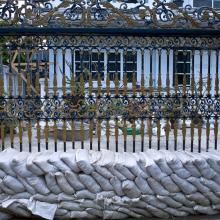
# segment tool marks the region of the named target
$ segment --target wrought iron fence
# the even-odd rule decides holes
[[[150,13],[150,17],[145,16],[138,19],[134,15],[134,9],[127,9],[120,6],[118,10],[106,3],[108,7],[104,10],[104,5],[90,5],[90,17],[97,27],[115,21],[111,16],[118,16],[127,21],[126,28],[131,22],[138,21],[138,25],[134,25],[129,29],[118,29],[118,25],[113,28],[101,30],[92,28],[65,29],[53,27],[54,14],[57,8],[48,7],[46,11],[42,11],[42,4],[35,7],[38,13],[34,18],[29,14],[16,13],[12,10],[14,2],[9,2],[10,6],[4,3],[0,11],[1,18],[8,23],[0,30],[0,133],[2,150],[8,147],[18,148],[22,151],[41,151],[45,149],[57,151],[66,151],[71,148],[106,149],[117,151],[143,151],[149,148],[159,149],[200,151],[218,148],[219,138],[219,122],[220,108],[219,85],[219,51],[220,39],[218,30],[214,31],[219,23],[219,16],[217,12],[208,8],[194,10],[188,6],[184,9],[175,8],[173,4],[156,1],[154,8],[147,8],[144,3],[140,3],[144,9],[137,12]],[[83,9],[84,5],[74,4],[71,12],[65,18],[58,16],[57,21],[67,23],[72,22],[75,27],[83,22],[88,22],[88,11]],[[174,30],[184,19],[185,23],[180,31]],[[143,26],[139,24],[144,21],[147,32],[141,32]],[[25,5],[24,9],[35,6],[31,3]],[[205,23],[207,27],[206,31],[199,29]],[[152,25],[163,29],[152,30]],[[47,28],[33,27],[41,24]],[[12,8],[8,12],[10,16],[5,16],[8,8]],[[99,12],[101,21],[95,16]],[[74,9],[78,17],[74,17]],[[140,30],[132,29],[140,26]]]

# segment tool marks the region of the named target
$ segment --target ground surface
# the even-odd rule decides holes
[[[37,152],[37,135],[36,129],[32,129],[32,152]],[[183,143],[182,130],[178,128],[177,150],[183,150]],[[206,151],[207,143],[206,133],[206,129],[202,129],[202,134],[201,147],[202,151]],[[186,150],[191,151],[191,139],[190,130],[191,129],[187,128],[186,135]],[[23,150],[28,152],[29,148],[29,144],[27,131],[23,133]],[[194,152],[198,152],[198,130],[196,127],[194,130],[194,144],[193,148]],[[133,139],[132,135],[127,135],[127,151],[132,153],[133,147]],[[137,134],[135,141],[135,148],[136,152],[141,152],[141,136]],[[209,149],[214,149],[215,145],[214,134],[214,130],[210,131],[209,145]],[[124,152],[124,137],[122,134],[118,139],[118,146],[119,152]],[[173,131],[171,129],[169,139],[169,150],[174,150],[174,138]],[[109,145],[111,150],[116,151],[115,136],[110,136],[110,141]],[[101,149],[107,149],[106,136],[102,134],[100,144]],[[166,149],[166,137],[160,137],[160,149]],[[157,150],[158,145],[158,141],[157,136],[153,136],[152,143],[152,148]],[[14,141],[14,148],[19,150],[20,145],[19,143],[19,139],[17,134],[15,134]],[[54,139],[52,135],[49,139],[49,150],[53,151],[55,146],[54,143]],[[149,149],[149,139],[147,134],[145,134],[144,139],[144,149]],[[98,138],[93,136],[93,149],[96,150],[98,149]],[[44,136],[42,133],[41,144],[40,142],[41,147],[41,151],[46,149]],[[10,138],[8,134],[5,139],[5,147],[10,147],[11,145]],[[63,151],[64,147],[62,140],[58,140],[58,151]],[[90,141],[85,139],[84,144],[84,148],[89,150],[90,146]],[[75,144],[75,148],[81,148],[81,141],[77,141]],[[72,142],[67,142],[66,145],[67,150],[72,148]],[[218,146],[220,143],[220,135],[218,135]],[[0,147],[2,143],[0,139]]]

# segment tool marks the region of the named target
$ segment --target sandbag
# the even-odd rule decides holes
[[[130,210],[136,213],[145,217],[152,217],[152,214],[146,210],[145,209],[137,208],[130,208]]]
[[[27,183],[33,187],[38,193],[45,195],[49,194],[50,190],[49,190],[43,177],[39,177],[33,176],[31,177],[27,177],[26,179]]]
[[[54,174],[50,172],[46,174],[45,177],[46,184],[48,188],[48,190],[49,188],[51,192],[55,194],[58,194],[62,192],[58,184],[57,183],[56,179],[55,174]]]
[[[211,180],[203,178],[199,179],[202,181],[200,182],[209,188],[209,189],[219,196],[220,196],[220,185],[219,185],[215,182]]]
[[[199,191],[203,194],[209,193],[210,191],[210,189],[206,186],[202,184],[199,178],[191,177],[190,177],[186,180],[188,181],[196,187],[198,191]]]
[[[150,205],[149,206],[148,204],[147,209],[152,215],[157,217],[160,218],[165,219],[169,218],[169,214],[166,212],[165,212],[162,210]]]
[[[114,168],[117,170],[124,176],[129,180],[134,180],[135,178],[135,176],[130,172],[128,168],[127,168],[121,164],[116,164],[115,163]]]
[[[11,220],[13,216],[7,213],[1,211],[0,214],[0,219],[3,220]]]
[[[27,161],[25,162],[27,162],[26,166],[29,171],[38,176],[40,176],[44,174],[44,172],[40,167],[35,164],[34,163],[33,161],[38,154],[29,154],[28,158],[27,156]]]
[[[167,206],[165,203],[160,201],[156,196],[148,195],[143,195],[142,194],[141,199],[147,203],[147,204],[157,208],[160,209],[165,209]]]
[[[198,192],[188,195],[186,195],[186,198],[190,199],[188,200],[194,201],[199,205],[205,206],[209,206],[210,205],[210,201],[202,194]]]
[[[27,210],[27,208],[23,205],[17,202],[12,203],[9,207],[8,205],[7,210],[10,212],[8,213],[13,213],[13,215],[20,217],[30,218],[31,216],[31,212]]]
[[[51,155],[50,156],[48,160],[48,162],[54,166],[60,171],[64,173],[67,171],[71,171],[71,169],[61,160],[59,155],[61,154],[57,152],[56,152]]]
[[[116,211],[104,210],[103,213],[103,219],[124,219],[128,218],[128,215],[124,213]]]
[[[143,216],[132,211],[131,210],[124,207],[122,207],[118,209],[118,211],[126,214],[130,217],[136,218],[140,218],[143,217]]]
[[[67,154],[66,152],[61,154],[60,157],[60,158],[73,172],[78,173],[80,172],[80,170],[76,162],[75,153],[77,152],[74,150],[69,150]]]
[[[126,196],[127,195],[130,198],[137,198],[141,196],[141,192],[134,183],[133,181],[127,180],[125,181],[123,181],[122,184],[122,190]]]
[[[80,201],[80,207],[85,208],[93,208],[98,210],[102,210],[103,209],[100,205],[96,204],[94,200],[84,199]]]
[[[169,207],[165,208],[164,211],[168,213],[172,216],[179,217],[183,217],[188,215],[188,213],[184,211],[182,211]]]
[[[22,193],[18,193],[16,194],[11,196],[10,198],[13,199],[29,199],[32,195],[30,193],[26,192],[20,192]]]
[[[27,177],[31,177],[33,175],[32,172],[30,172],[27,168],[26,163],[27,165],[27,159],[29,155],[29,153],[25,152],[20,152],[19,154],[15,154],[12,160],[11,165],[12,170],[19,176],[24,177],[24,178]]]
[[[117,177],[120,181],[125,181],[127,178],[121,173],[113,167],[109,167],[109,171],[111,172],[113,176]]]
[[[96,217],[90,214],[86,211],[71,211],[71,218],[77,218],[82,219],[80,218],[84,219],[82,218],[88,219],[92,219]]]
[[[78,199],[95,199],[96,198],[96,194],[93,193],[88,190],[80,190],[82,191],[78,191],[75,193],[75,197]]]
[[[162,178],[160,182],[161,182],[161,184],[167,191],[171,193],[175,193],[180,192],[180,189],[174,182],[171,178],[170,176],[165,176],[167,177]]]
[[[48,203],[55,204],[59,202],[59,198],[58,195],[53,194],[45,195],[47,196],[39,194],[36,194],[32,196],[32,199],[35,200]]]
[[[101,192],[96,194],[96,200],[103,200],[107,198],[111,198],[117,195],[116,194],[114,191],[103,191]]]
[[[181,178],[175,174],[172,174],[171,177],[172,179],[183,192],[183,193],[189,195],[187,194],[191,194],[197,191],[196,187],[184,179]]]
[[[179,202],[184,205],[188,207],[193,207],[197,204],[193,201],[188,200],[184,194],[182,193],[173,193],[169,195],[176,201]]]
[[[170,197],[168,196],[162,196],[158,195],[157,197],[160,201],[164,203],[168,206],[172,208],[179,208],[183,205],[181,203],[176,201]]]
[[[75,190],[73,188],[68,182],[65,177],[63,173],[59,172],[56,172],[55,175],[58,185],[62,192],[63,192],[69,195],[73,195],[75,192]]]
[[[36,194],[36,190],[29,184],[28,183],[25,178],[24,178],[17,176],[18,180],[22,183],[25,188],[26,191],[33,195]]]
[[[1,191],[2,191],[7,194],[9,195],[13,195],[16,194],[13,190],[9,188],[3,183],[2,179],[0,179],[0,187]]]
[[[107,150],[103,149],[101,149],[101,156],[97,162],[96,163],[97,166],[104,167],[108,168],[113,166],[115,162],[115,153],[112,151]]]
[[[153,195],[154,193],[148,184],[148,183],[140,174],[139,176],[135,178],[135,183],[141,192],[142,194],[146,194],[149,195],[147,194]]]
[[[160,195],[166,196],[170,193],[165,189],[164,188],[159,182],[152,178],[148,178],[147,181],[149,185],[155,194]]]
[[[81,149],[77,149],[76,152],[75,156],[77,165],[81,171],[82,171],[86,174],[91,174],[94,170],[94,169],[90,163],[89,159],[89,155],[88,150]]]
[[[79,179],[81,182],[90,192],[95,193],[101,192],[102,190],[101,188],[94,179],[94,178],[88,175],[84,174],[79,174]]]
[[[92,176],[100,186],[101,186],[102,190],[106,191],[110,191],[114,189],[113,188],[108,179],[105,178],[98,173],[96,172],[92,172],[91,176],[92,174]]]
[[[16,178],[8,175],[9,176],[5,176],[3,180],[4,185],[5,185],[11,189],[13,191],[17,193],[24,192],[25,190],[25,188],[23,184]]]
[[[4,171],[0,169],[0,178],[2,179],[7,175]]]
[[[93,215],[91,216],[96,216],[100,218],[103,218],[103,211],[95,209],[96,208],[87,208],[86,211],[87,213]]]
[[[209,215],[215,215],[219,213],[216,209],[215,211],[211,206],[202,206],[196,205],[194,208],[194,210],[202,214]]]
[[[4,171],[6,173],[11,176],[16,177],[16,173],[11,169],[11,166],[13,158],[17,153],[17,151],[13,149],[9,148],[1,152],[0,153],[0,169]]]
[[[95,167],[96,172],[97,172],[104,177],[108,179],[110,179],[114,176],[112,174],[107,168],[96,165],[93,165],[94,169]]]
[[[85,186],[79,181],[78,176],[74,173],[70,171],[66,171],[65,174],[65,176],[69,184],[73,187],[75,191],[79,191],[80,190],[85,189]]]
[[[63,201],[59,203],[58,208],[60,208],[71,211],[82,211],[86,209],[82,207],[80,207],[80,203],[72,201]]]
[[[110,182],[114,190],[118,196],[120,196],[124,195],[124,192],[122,190],[122,184],[120,180],[116,177],[114,177],[110,179]]]

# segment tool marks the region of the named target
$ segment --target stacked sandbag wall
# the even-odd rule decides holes
[[[185,152],[176,152],[148,150],[143,153],[116,153],[105,150],[100,151],[74,150],[64,153],[59,152],[55,153],[47,151],[32,154],[25,152],[19,152],[13,149],[8,149],[0,153],[0,219],[2,220],[11,218],[11,216],[27,217],[39,216],[46,219],[96,218],[113,219],[138,218],[157,217],[161,218],[180,217],[199,214],[214,215],[219,213],[220,209],[220,154],[216,151],[198,154]]]

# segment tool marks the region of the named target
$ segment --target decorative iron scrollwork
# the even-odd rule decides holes
[[[183,8],[178,7],[173,3],[167,2],[164,0],[155,0],[151,7],[145,0],[139,1],[123,1],[119,0],[115,1],[99,0],[86,0],[82,1],[78,0],[60,0],[56,1],[52,0],[37,0],[33,1],[29,0],[25,1],[17,0],[5,0],[0,2],[0,18],[2,26],[16,26],[39,27],[51,27],[55,26],[64,27],[111,27],[142,28],[204,28],[218,29],[220,21],[220,14],[217,10],[208,7],[194,8],[188,5]]]

